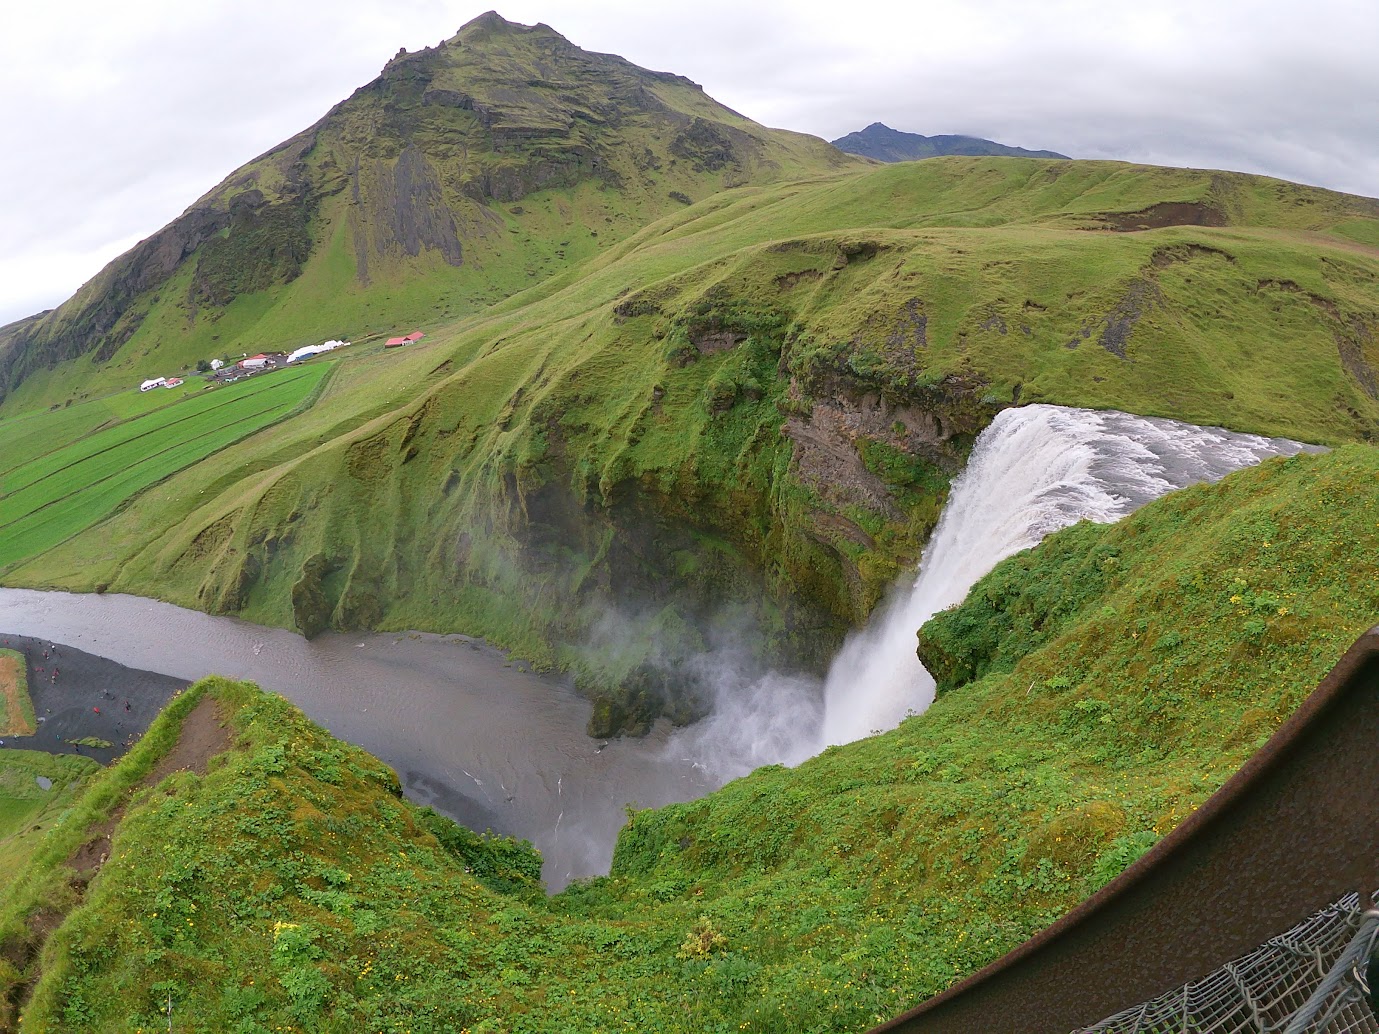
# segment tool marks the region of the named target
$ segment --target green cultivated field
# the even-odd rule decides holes
[[[142,490],[287,416],[303,405],[331,368],[326,364],[314,364],[207,391],[90,433],[47,452],[39,451],[54,440],[41,434],[33,417],[0,423],[0,440],[6,441],[7,468],[0,475],[0,569],[20,559],[40,553],[105,518]],[[9,448],[11,425],[18,425],[15,447]]]
[[[148,413],[182,400],[202,387],[201,380],[189,380],[179,387],[142,392],[125,390],[118,393],[65,406],[34,410],[0,421],[0,441],[4,444],[0,454],[0,487],[4,484],[7,473],[37,457],[99,430]]]

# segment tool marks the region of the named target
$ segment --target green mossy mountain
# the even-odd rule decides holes
[[[60,308],[0,329],[0,400],[20,391],[22,407],[84,397],[211,356],[311,344],[347,326],[353,336],[398,332],[469,314],[550,274],[600,252],[659,215],[727,187],[782,179],[845,166],[853,161],[817,138],[764,128],[714,101],[683,76],[648,71],[615,56],[585,52],[545,25],[519,26],[490,11],[436,47],[398,55],[370,82],[312,126],[227,177],[173,222],[114,261]]]
[[[878,122],[832,141],[834,146],[845,152],[884,162],[919,160],[946,155],[1025,157],[1038,158],[1067,159],[1067,155],[1048,150],[1033,150],[1001,144],[987,139],[961,135],[944,134],[929,136],[898,131]]]
[[[3,559],[6,584],[125,591],[290,628],[413,628],[484,635],[542,665],[570,669],[598,705],[592,731],[642,730],[660,713],[688,721],[704,706],[688,660],[719,641],[746,636],[761,662],[816,669],[918,556],[974,438],[1002,407],[1036,401],[1125,410],[1333,445],[1379,438],[1379,202],[1254,176],[1061,160],[958,156],[884,166],[852,161],[816,139],[765,129],[715,103],[686,80],[578,49],[550,29],[481,16],[440,47],[396,57],[380,76],[308,130],[239,172],[53,313],[10,327],[0,434],[55,445],[92,432],[137,379],[206,357],[343,337],[361,344],[320,359],[334,371],[300,411],[99,510],[70,516],[71,537]],[[418,324],[428,329],[422,344],[384,352],[375,336]]]
[[[917,557],[975,437],[1002,407],[1036,401],[1119,409],[1333,445],[1333,453],[1280,460],[1166,497],[1113,526],[1076,525],[1002,564],[918,638],[943,692],[924,715],[788,770],[772,765],[699,801],[629,815],[609,874],[546,898],[529,845],[468,832],[402,799],[395,774],[253,686],[209,679],[176,699],[135,749],[108,770],[69,767],[50,827],[1,840],[0,1025],[33,1032],[162,1029],[168,1021],[202,1030],[797,1031],[866,1029],[990,962],[1085,898],[1206,800],[1295,708],[1356,635],[1379,617],[1379,203],[1255,176],[1092,162],[954,156],[882,167],[843,159],[818,140],[760,129],[679,79],[576,50],[554,32],[486,15],[436,49],[401,56],[318,125],[239,172],[57,310],[0,330],[0,440],[41,468],[68,446],[128,448],[146,422],[175,427],[189,402],[112,390],[215,354],[351,337],[298,410],[74,522],[71,536],[7,562],[5,584],[129,591],[304,631],[361,627],[481,633],[544,664],[572,669],[596,703],[595,732],[642,729],[659,713],[685,721],[704,706],[685,661],[747,628],[763,660],[815,667]],[[385,352],[369,336],[419,324],[423,343]],[[183,772],[186,722],[217,744]],[[282,382],[257,381],[207,396],[212,407]]]
[[[1324,455],[1283,458],[1153,502],[1114,526],[1079,524],[1004,562],[957,608],[924,627],[924,655],[949,674],[938,702],[894,731],[826,752],[792,770],[771,765],[696,802],[630,813],[609,874],[545,898],[535,880],[538,859],[525,844],[470,833],[401,798],[395,774],[362,751],[333,739],[280,698],[215,678],[178,697],[130,755],[91,780],[86,795],[48,833],[0,905],[0,982],[9,1024],[22,1007],[26,1032],[162,1029],[170,996],[176,1024],[206,1030],[619,1031],[850,1031],[887,1019],[999,957],[1106,883],[1201,804],[1293,711],[1354,638],[1379,616],[1379,448],[1354,444]],[[188,722],[207,719],[209,702],[227,731],[208,764],[163,778]]]
[[[130,500],[123,511],[4,573],[8,583],[88,589],[99,585],[305,631],[329,627],[415,628],[485,635],[541,664],[571,668],[598,703],[595,732],[643,728],[659,712],[688,720],[702,704],[683,662],[727,630],[751,627],[763,661],[817,668],[918,554],[974,438],[1002,406],[1035,401],[1113,408],[1328,444],[1379,438],[1379,251],[1365,241],[1379,220],[1375,202],[1257,177],[1101,163],[991,158],[942,158],[725,192],[656,221],[615,247],[474,317],[435,327],[421,347],[344,358],[314,407]]]

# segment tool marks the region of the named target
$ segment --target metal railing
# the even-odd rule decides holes
[[[1364,972],[1379,930],[1379,911],[1361,909],[1360,897],[1351,893],[1251,952],[1204,977],[1080,1030],[1076,1034],[1362,1034],[1379,1034],[1379,1025],[1367,1002]]]

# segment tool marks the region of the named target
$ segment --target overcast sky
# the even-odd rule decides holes
[[[875,121],[923,134],[962,133],[1082,157],[1259,172],[1370,196],[1379,195],[1379,5],[1370,0],[1152,0],[898,0],[680,0],[513,0],[497,8],[510,21],[548,23],[584,49],[618,53],[642,66],[685,74],[721,101],[764,124],[835,138]],[[232,170],[317,120],[330,106],[373,78],[398,48],[433,45],[494,4],[444,0],[50,0],[2,5],[0,39],[0,324],[58,304],[118,254],[165,225]]]

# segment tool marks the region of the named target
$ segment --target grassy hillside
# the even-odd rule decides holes
[[[286,370],[198,393],[176,406],[169,405],[95,431],[67,444],[47,443],[50,447],[3,472],[0,482],[0,569],[16,560],[41,553],[113,513],[137,493],[310,405],[332,366],[319,361],[300,369]],[[6,423],[0,423],[0,437],[6,433]]]
[[[663,709],[687,718],[699,704],[680,663],[725,628],[753,627],[766,658],[816,666],[902,570],[913,563],[973,438],[1001,406],[1034,400],[1120,409],[1326,443],[1373,439],[1379,431],[1379,252],[1359,240],[1376,221],[1373,202],[1255,177],[1101,163],[945,158],[772,187],[741,187],[679,211],[596,257],[470,319],[435,328],[418,351],[344,362],[319,406],[219,458],[176,475],[108,521],[7,572],[10,584],[116,588],[289,627],[412,627],[484,634],[544,664],[571,666],[601,702],[596,729],[637,728]]]
[[[99,394],[212,356],[291,348],[333,337],[358,341],[459,319],[601,252],[660,215],[732,185],[767,182],[845,167],[856,162],[817,138],[765,128],[715,102],[683,77],[642,69],[619,57],[584,52],[545,25],[522,26],[488,13],[436,47],[394,57],[379,75],[307,129],[235,172],[168,226],[117,259],[55,312],[0,328],[0,399],[7,414]]]
[[[53,830],[0,913],[0,958],[29,957],[0,971],[16,996],[36,977],[24,1014],[27,1032],[157,1029],[171,996],[175,1023],[214,1030],[787,1031],[863,1030],[997,957],[1103,884],[1202,802],[1298,704],[1353,637],[1379,616],[1379,449],[1354,445],[1328,455],[1283,459],[1156,501],[1114,527],[1079,525],[1000,565],[959,609],[926,626],[925,639],[986,674],[954,681],[931,709],[893,732],[829,751],[794,770],[767,767],[700,801],[631,815],[610,874],[545,899],[532,884],[536,859],[518,843],[476,837],[399,798],[393,774],[362,752],[334,741],[284,702],[242,685],[212,679],[179,698],[135,752],[101,778],[70,818]],[[159,757],[180,750],[178,724],[204,716],[208,696],[229,728],[220,758],[161,782]],[[71,870],[113,809],[123,809],[104,865],[74,884]]]
[[[47,833],[73,805],[89,778],[100,767],[92,759],[78,755],[54,755],[36,751],[7,748],[0,752],[0,901],[25,870]],[[47,778],[52,785],[46,791],[37,781],[39,777]]]

